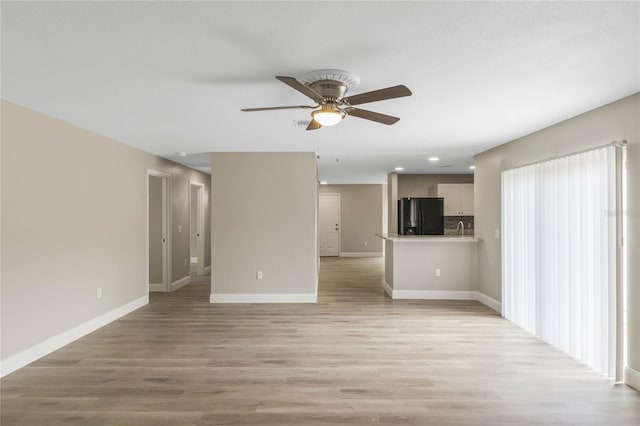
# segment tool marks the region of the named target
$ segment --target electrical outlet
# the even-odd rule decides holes
[[[181,233],[182,231],[182,225],[178,225],[178,233]]]
[[[188,261],[185,257],[184,261],[184,265],[188,265]]]
[[[435,276],[439,276],[437,277],[441,276],[441,271],[439,268],[435,270]]]
[[[259,269],[256,273],[256,279],[260,280],[263,279],[263,272],[260,270]]]
[[[500,231],[499,229],[495,229],[494,231],[494,235],[496,239],[499,239],[500,237]]]
[[[99,300],[102,296],[102,288],[97,288],[97,292],[96,295]]]
[[[365,247],[369,244],[368,243],[367,241],[364,241],[364,245]]]

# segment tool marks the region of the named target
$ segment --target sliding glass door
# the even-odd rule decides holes
[[[503,316],[610,378],[616,376],[617,327],[621,326],[616,311],[623,308],[617,293],[621,290],[619,232],[621,148],[611,146],[505,171],[502,175],[502,236]]]

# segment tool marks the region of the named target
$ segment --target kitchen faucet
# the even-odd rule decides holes
[[[456,227],[456,233],[458,230],[459,227],[461,231],[461,236],[464,236],[464,223],[461,221],[459,221]]]

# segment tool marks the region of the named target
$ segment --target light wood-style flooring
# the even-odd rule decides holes
[[[18,425],[334,425],[640,425],[640,393],[622,385],[614,386],[569,357],[516,327],[482,304],[468,301],[393,301],[383,294],[382,258],[322,258],[319,304],[210,305],[208,279],[198,281],[170,294],[152,294],[150,304],[8,376],[1,380],[1,426]]]

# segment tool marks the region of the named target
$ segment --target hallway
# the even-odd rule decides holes
[[[152,293],[150,304],[2,379],[2,425],[283,425],[335,424],[484,425],[546,424],[551,425],[640,425],[640,394],[625,386],[613,386],[595,373],[501,318],[497,313],[475,301],[394,301],[383,294],[383,260],[379,258],[322,258],[318,304],[209,304],[210,282],[198,280],[173,293]]]

